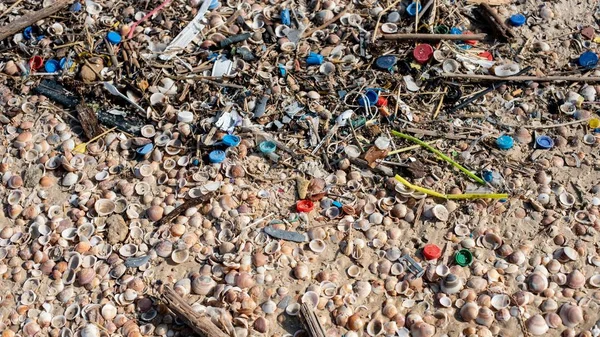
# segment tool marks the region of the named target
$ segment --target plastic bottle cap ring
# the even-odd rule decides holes
[[[441,250],[437,245],[433,244],[426,244],[423,249],[423,253],[424,257],[428,260],[438,259],[441,255]]]
[[[425,63],[429,61],[433,55],[434,50],[432,46],[428,44],[419,44],[421,45],[417,45],[413,51],[413,55],[417,62],[421,63]]]

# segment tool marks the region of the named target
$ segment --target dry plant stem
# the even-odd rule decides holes
[[[307,331],[308,331],[310,337],[326,337],[325,331],[313,310],[307,303],[303,303],[300,309],[300,313]]]
[[[210,318],[202,317],[192,309],[190,305],[170,287],[165,285],[161,293],[160,298],[173,313],[185,321],[186,324],[199,335],[205,337],[229,337],[210,320]]]
[[[5,39],[33,24],[38,21],[46,18],[53,15],[66,7],[70,4],[71,0],[59,0],[48,7],[39,10],[34,12],[28,13],[11,22],[11,24],[0,28],[0,41]]]
[[[162,231],[166,230],[167,225],[174,219],[178,216],[184,212],[189,208],[194,207],[200,204],[205,201],[206,196],[192,199],[186,201],[161,219],[156,222],[155,224],[158,228],[155,236],[159,236]]]
[[[458,78],[465,79],[482,80],[505,81],[532,81],[545,82],[558,81],[579,82],[577,81],[586,82],[600,82],[600,76],[592,76],[588,77],[576,76],[547,76],[543,77],[533,76],[514,76],[502,77],[491,75],[463,74],[457,74],[443,73],[441,77],[448,78]]]
[[[14,8],[20,4],[23,0],[18,0],[13,4],[5,11],[1,14],[0,13],[0,18],[1,18],[8,13],[10,13]]]
[[[487,36],[487,34],[428,34],[415,33],[411,34],[383,34],[381,38],[388,40],[484,40]]]
[[[377,33],[379,29],[380,21],[383,15],[389,10],[402,1],[400,0],[396,0],[396,1],[379,13],[375,28],[373,34],[372,41],[370,42],[374,43],[377,36]]]
[[[506,35],[509,37],[515,37],[514,33],[509,27],[505,25],[504,20],[498,16],[498,15],[494,9],[490,7],[490,5],[486,3],[483,3],[479,6],[490,15],[492,16],[496,23],[501,29],[505,31]]]
[[[305,38],[309,36],[313,33],[318,30],[321,30],[340,19],[349,10],[351,6],[349,4],[346,8],[339,13],[333,18],[320,26],[305,32],[301,37]]]

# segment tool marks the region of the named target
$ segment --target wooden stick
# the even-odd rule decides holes
[[[534,76],[514,76],[502,77],[491,75],[463,74],[443,73],[441,77],[448,78],[457,78],[466,79],[481,80],[504,81],[532,81],[543,82],[558,81],[579,82],[577,81],[586,82],[600,82],[600,76],[580,77],[582,76],[546,76],[542,77]]]
[[[165,285],[161,294],[160,293],[160,298],[174,314],[180,318],[195,332],[201,336],[206,337],[230,337],[216,326],[209,318],[200,316],[197,312],[194,311],[190,305],[169,286]]]
[[[503,19],[499,17],[499,16],[495,10],[488,5],[490,4],[485,3],[481,3],[480,6],[481,9],[491,15],[501,29],[504,30],[509,37],[514,37],[516,36],[514,32],[505,24]]]
[[[487,34],[428,34],[415,33],[411,34],[383,34],[381,38],[388,40],[484,40],[487,36]]]
[[[301,305],[300,313],[307,331],[308,331],[310,337],[326,337],[325,331],[313,310],[306,302]]]
[[[503,25],[499,24],[494,17],[494,16],[489,13],[483,6],[484,5],[480,5],[478,12],[480,15],[492,29],[495,33],[504,39],[507,40],[511,38],[510,34],[508,32]]]
[[[28,13],[20,17],[4,27],[0,27],[0,41],[5,39],[33,24],[38,21],[53,15],[69,5],[72,0],[58,0],[53,4],[48,7],[42,9],[38,11]]]

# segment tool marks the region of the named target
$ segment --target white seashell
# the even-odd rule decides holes
[[[98,327],[94,324],[90,324],[92,323],[86,325],[83,329],[79,331],[79,336],[82,337],[98,337],[100,336],[100,332]]]
[[[398,30],[398,26],[394,23],[385,23],[381,25],[381,30],[383,33],[390,34],[396,33]]]
[[[503,77],[512,76],[520,72],[520,68],[521,69],[519,64],[514,63],[512,64],[508,64],[495,66],[493,69],[495,75],[498,76]]]
[[[115,211],[116,208],[116,204],[111,200],[107,199],[98,199],[94,204],[94,208],[97,214],[102,217],[107,216],[111,214]]]
[[[130,257],[136,254],[138,250],[138,248],[136,245],[132,244],[125,244],[127,245],[123,245],[119,250],[119,254],[124,257]]]
[[[265,314],[270,314],[274,313],[277,307],[276,303],[271,300],[268,300],[261,305],[261,308]]]
[[[285,309],[286,313],[291,316],[296,316],[299,314],[300,310],[300,304],[298,303],[291,303],[293,304],[289,304]]]
[[[322,240],[318,239],[314,239],[310,241],[309,246],[309,247],[313,252],[317,253],[321,253],[325,250],[326,246],[326,243]]]
[[[497,294],[492,297],[490,303],[494,308],[498,310],[506,308],[510,305],[510,298],[508,295],[504,294]]]
[[[447,73],[453,73],[457,72],[460,67],[460,64],[456,61],[452,59],[444,59],[442,63],[442,69]]]

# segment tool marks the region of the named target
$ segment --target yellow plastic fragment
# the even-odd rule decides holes
[[[489,193],[491,194],[483,193],[452,194],[448,195],[444,194],[422,187],[412,184],[397,174],[394,178],[409,188],[426,194],[435,197],[446,199],[456,200],[461,199],[487,199],[485,198],[494,199],[508,199],[508,194],[500,193],[502,194],[494,193]]]

